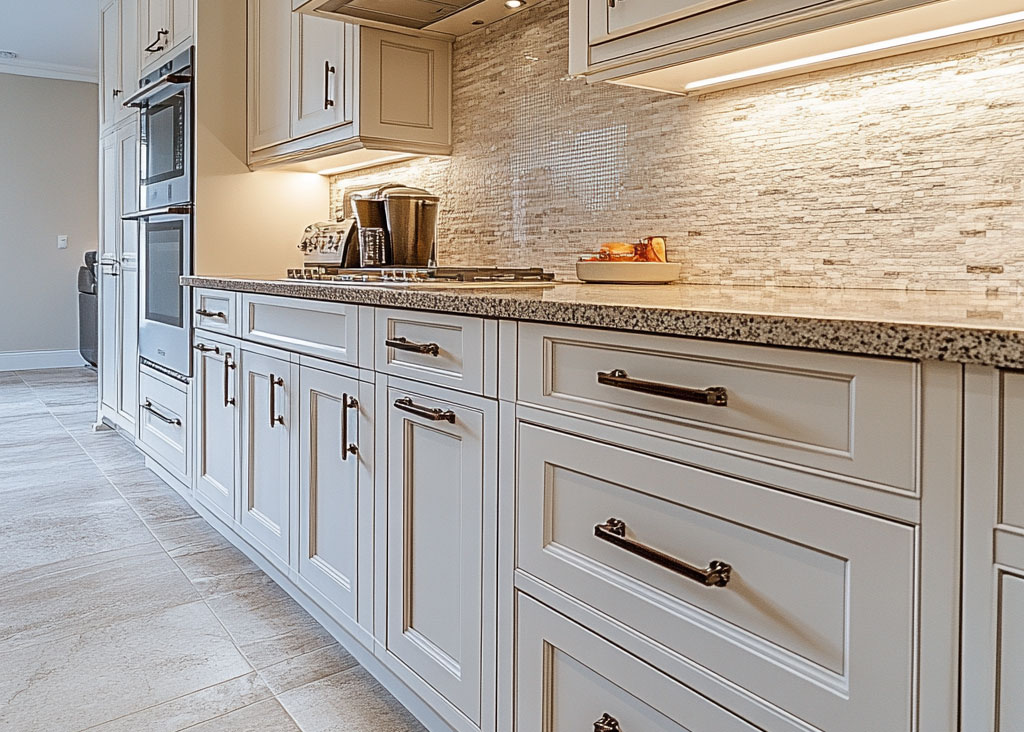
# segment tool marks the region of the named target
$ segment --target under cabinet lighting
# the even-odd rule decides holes
[[[1024,12],[1016,12],[999,16],[866,44],[763,66],[714,77],[689,82],[683,88],[688,91],[749,79],[831,62],[874,54],[884,50],[920,44],[935,40],[967,34],[1000,26],[1024,22]]]
[[[504,5],[509,9],[518,9],[526,4],[524,0],[505,0]]]

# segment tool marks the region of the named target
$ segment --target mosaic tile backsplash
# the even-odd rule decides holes
[[[457,40],[454,59],[453,154],[332,177],[331,205],[337,215],[349,191],[388,181],[420,186],[442,195],[438,250],[440,263],[546,267],[568,278],[580,253],[597,249],[602,241],[630,241],[650,233],[667,237],[670,260],[683,262],[682,280],[693,283],[995,291],[1020,291],[1024,275],[1024,32],[700,96],[682,97],[568,78],[568,0],[547,0],[504,21]]]

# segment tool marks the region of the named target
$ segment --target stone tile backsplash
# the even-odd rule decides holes
[[[569,277],[579,253],[598,249],[600,243],[657,234],[668,238],[670,259],[683,262],[683,280],[693,283],[1016,291],[1024,279],[1024,32],[700,96],[681,97],[607,84],[590,84],[567,76],[568,25],[566,0],[548,0],[458,41],[454,52],[453,157],[424,159],[332,177],[332,211],[339,214],[347,192],[390,180],[428,188],[443,196],[438,255],[442,264],[541,265]]]

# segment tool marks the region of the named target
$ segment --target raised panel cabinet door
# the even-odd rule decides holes
[[[120,106],[120,100],[124,98],[122,85],[120,64],[121,54],[121,0],[112,0],[100,8],[100,82],[99,86],[100,120],[101,130],[112,124],[117,116],[116,111]]]
[[[998,706],[998,732],[1017,732],[1024,729],[1024,698],[1021,693],[1024,688],[1024,623],[1024,578],[1003,573],[1000,585],[999,620],[999,650],[998,677],[999,681]]]
[[[113,416],[118,410],[120,367],[120,265],[119,238],[120,230],[118,153],[115,134],[111,132],[101,140],[100,153],[100,232],[98,265],[99,277],[99,383],[101,405]]]
[[[140,71],[148,69],[159,61],[172,44],[172,32],[170,0],[139,0],[139,21]]]
[[[137,115],[137,110],[133,108],[127,108],[123,106],[124,99],[137,89],[139,77],[138,10],[140,0],[120,0],[121,8],[120,20],[121,24],[120,34],[119,59],[120,93],[113,95],[115,103],[115,118],[121,120]],[[136,169],[133,177],[137,178],[138,174]]]
[[[288,0],[249,0],[247,10],[249,42],[249,81],[248,94],[250,141],[250,150],[256,150],[285,141],[290,137],[290,115],[291,13]]]
[[[736,0],[590,0],[590,42],[597,42],[639,31],[683,18],[736,2]],[[813,0],[808,0],[808,4],[813,4]]]
[[[194,349],[195,354],[196,428],[196,499],[228,523],[234,522],[236,514],[237,491],[236,470],[238,459],[237,439],[238,431],[238,350],[227,343],[209,339],[205,335],[197,333]]]
[[[351,121],[350,82],[353,72],[350,58],[353,51],[355,27],[337,21],[296,13],[292,17],[292,58],[291,103],[292,108],[291,137],[297,138]]]
[[[171,47],[177,47],[185,43],[191,38],[193,29],[193,0],[170,0],[171,26]]]
[[[360,410],[365,408],[358,399],[359,382],[351,378],[303,366],[300,372],[300,463],[298,572],[354,623],[358,623],[359,571],[360,552],[370,550],[361,539],[371,527],[359,525],[361,503],[372,501],[372,488],[368,485],[360,489]]]
[[[290,534],[290,440],[294,427],[291,423],[290,406],[295,385],[291,381],[289,361],[243,350],[241,357],[242,385],[242,500],[240,523],[250,536],[258,542],[267,558],[287,565],[289,560]]]
[[[482,618],[485,575],[482,559],[485,524],[482,508],[484,491],[495,491],[493,474],[485,468],[485,440],[493,428],[484,412],[459,402],[452,392],[452,400],[434,398],[389,386],[388,393],[387,562],[386,649],[478,725],[481,716]]]

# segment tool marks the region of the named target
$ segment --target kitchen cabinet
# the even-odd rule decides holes
[[[481,726],[482,694],[493,685],[493,634],[485,634],[484,615],[493,602],[495,565],[489,547],[496,539],[496,512],[485,509],[496,492],[496,403],[440,388],[391,379],[386,392],[387,434],[386,564],[378,578],[385,618],[382,641],[387,651],[475,724]]]
[[[240,526],[258,546],[268,560],[282,568],[287,568],[291,555],[291,529],[293,512],[291,494],[293,460],[292,455],[293,436],[297,427],[295,401],[298,385],[298,366],[290,363],[286,354],[270,354],[242,348],[240,361],[241,387],[241,426],[242,452]]]
[[[137,171],[138,125],[136,118],[130,118],[102,138],[100,149],[100,235],[98,256],[100,273],[99,296],[100,362],[100,416],[134,434],[138,404],[138,222],[122,221],[122,215],[138,209],[138,180]]]
[[[351,628],[360,626],[372,633],[372,525],[373,493],[372,474],[373,446],[370,413],[373,407],[373,385],[365,385],[323,363],[323,368],[301,367],[299,381],[301,395],[299,432],[300,446],[300,469],[298,489],[299,550],[295,567],[299,575],[317,590],[333,607],[337,618]]]
[[[693,0],[678,3],[668,0],[570,0],[570,73],[674,93],[685,93],[712,85],[700,82],[739,73],[739,77],[718,82],[718,88],[744,82],[750,70],[786,62],[787,67],[755,75],[766,79],[812,69],[788,66],[788,62],[812,56],[825,55],[816,68],[850,62],[848,56],[829,60],[828,53],[977,20],[985,9],[960,8],[964,14],[943,15],[944,10],[916,9],[933,4],[934,0]]]
[[[238,343],[232,339],[214,338],[205,333],[197,333],[194,345],[195,443],[195,481],[194,492],[196,500],[230,525],[236,520],[238,505],[239,466],[240,462],[239,432]]]
[[[192,426],[190,416],[190,385],[153,370],[146,368],[140,371],[139,386],[139,432],[138,443],[148,456],[177,481],[187,487],[191,485],[191,448]]]
[[[248,0],[249,57],[248,64],[249,166],[286,165],[294,169],[315,171],[344,165],[368,165],[403,156],[450,153],[451,42],[349,24],[303,14],[291,14],[290,0]]]
[[[191,42],[193,26],[193,0],[139,0],[138,17],[138,34],[140,50],[140,72],[147,73],[164,62]]]
[[[137,87],[139,77],[137,27],[138,0],[112,0],[100,6],[100,130],[108,129],[116,123],[136,114],[134,109],[123,107],[122,101]]]

